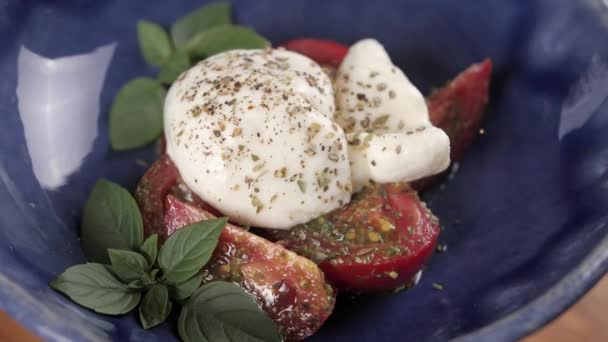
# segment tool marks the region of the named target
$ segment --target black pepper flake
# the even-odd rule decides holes
[[[358,100],[364,101],[366,102],[368,101],[365,94],[360,93],[359,92],[356,96]]]
[[[372,166],[376,166],[376,162],[372,160],[371,163]]]
[[[216,137],[220,137],[221,135],[221,131],[219,130],[213,130],[213,132]]]

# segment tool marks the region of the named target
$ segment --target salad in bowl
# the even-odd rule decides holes
[[[158,78],[139,77],[125,85],[117,94],[109,116],[111,148],[121,151],[158,142],[159,157],[142,176],[133,193],[105,179],[98,180],[85,206],[81,228],[81,244],[89,263],[70,267],[50,283],[52,287],[81,305],[103,314],[122,315],[138,307],[141,325],[148,330],[176,313],[179,337],[186,341],[211,340],[302,340],[314,334],[332,313],[338,293],[360,295],[401,291],[415,285],[432,253],[446,249],[437,243],[441,219],[433,214],[418,194],[444,179],[451,165],[460,161],[480,129],[492,71],[490,59],[477,62],[425,97],[394,63],[380,41],[364,37],[348,47],[338,42],[311,38],[297,38],[275,47],[251,29],[232,24],[229,3],[213,3],[177,20],[169,33],[159,25],[143,20],[138,23],[138,37],[143,57],[150,65],[159,67]]]

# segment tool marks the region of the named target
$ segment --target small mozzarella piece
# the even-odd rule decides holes
[[[354,192],[360,190],[371,180],[377,183],[402,182],[408,182],[439,173],[449,167],[449,152],[449,140],[447,136],[442,130],[435,127],[430,126],[418,131],[408,131],[411,133],[386,133],[377,135],[370,133],[351,134],[348,138],[351,143],[348,152],[351,165],[351,178]]]
[[[366,39],[358,42],[352,46],[337,72],[335,83],[336,95],[336,113],[334,119],[348,135],[353,191],[357,191],[370,182],[383,183],[412,181],[441,172],[449,166],[449,139],[445,133],[431,124],[425,99],[415,86],[410,82],[401,70],[392,63],[389,56],[380,43],[372,39]]]
[[[167,139],[167,152],[177,167],[185,183],[200,197],[237,223],[267,228],[286,229],[320,216],[349,202],[352,189],[345,134],[342,129],[331,120],[334,110],[334,94],[330,81],[319,65],[302,55],[284,50],[232,50],[206,59],[182,74],[169,90],[165,103],[165,132]]]
[[[335,83],[336,95],[336,108],[335,120],[347,133],[364,131],[377,133],[394,132],[400,132],[409,127],[417,127],[429,125],[428,111],[424,97],[399,68],[393,65],[386,51],[380,43],[372,39],[364,39],[351,46],[348,53],[337,72]]]

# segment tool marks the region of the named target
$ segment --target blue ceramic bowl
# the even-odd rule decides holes
[[[440,217],[444,228],[440,238],[448,246],[448,252],[434,256],[417,288],[399,294],[358,298],[341,298],[334,315],[311,341],[381,341],[412,340],[510,341],[532,332],[569,306],[602,276],[608,267],[608,7],[606,0],[470,1],[437,0],[383,1],[234,1],[236,21],[253,27],[276,43],[300,36],[331,38],[348,44],[364,37],[374,37],[383,42],[394,59],[425,94],[470,64],[486,57],[494,59],[495,71],[484,129],[487,133],[477,139],[452,180],[427,195],[433,210]],[[136,41],[135,22],[142,17],[167,25],[183,14],[201,5],[201,1],[93,1],[77,0],[35,1],[7,0],[0,7],[0,70],[2,77],[0,84],[0,307],[41,337],[59,341],[166,341],[176,339],[169,323],[148,331],[141,330],[134,314],[120,318],[104,317],[80,308],[47,287],[47,282],[72,264],[83,262],[77,231],[82,206],[95,180],[103,176],[132,188],[156,154],[153,147],[122,153],[110,152],[107,133],[107,109],[118,88],[134,76],[155,74],[141,59]],[[432,283],[444,284],[444,291],[434,290]]]

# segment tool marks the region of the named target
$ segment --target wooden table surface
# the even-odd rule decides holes
[[[604,342],[608,341],[608,276],[605,276],[602,281],[598,284],[573,307],[550,324],[539,331],[522,340],[522,342],[576,342],[580,341],[589,342]],[[18,324],[1,310],[0,313],[0,342],[36,342],[40,340]]]

